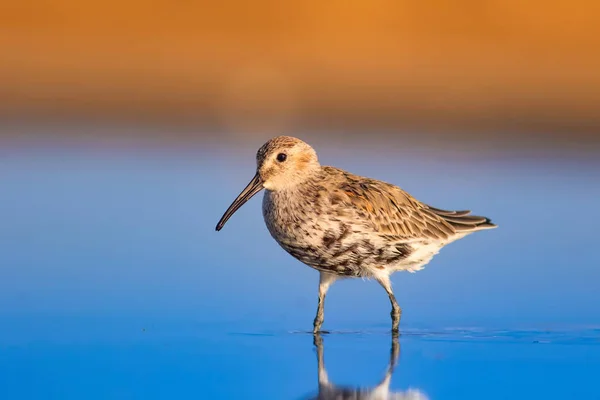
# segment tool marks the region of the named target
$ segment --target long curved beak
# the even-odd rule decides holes
[[[263,189],[263,183],[258,173],[257,173],[247,186],[244,189],[232,203],[222,216],[216,227],[216,231],[220,231],[225,224],[232,215],[245,203],[256,194]]]

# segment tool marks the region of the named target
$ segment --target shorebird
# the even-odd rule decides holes
[[[271,235],[283,249],[300,261],[320,272],[317,314],[313,323],[313,332],[320,332],[324,319],[324,302],[329,287],[339,278],[355,277],[375,279],[387,292],[392,308],[392,331],[397,333],[402,311],[393,293],[390,275],[398,271],[414,272],[423,268],[442,247],[473,232],[497,227],[488,218],[470,215],[470,211],[449,211],[432,207],[417,200],[399,187],[385,182],[356,175],[334,167],[321,165],[314,149],[302,140],[287,136],[278,136],[265,143],[258,151],[256,157],[257,166],[255,176],[227,209],[215,228],[218,232],[233,214],[254,195],[265,189],[262,208],[264,220]]]
[[[390,389],[391,378],[398,361],[400,347],[397,336],[392,336],[392,342],[389,361],[384,378],[376,386],[371,388],[339,386],[330,381],[328,375],[325,365],[324,358],[323,340],[319,333],[314,335],[314,344],[316,348],[318,372],[318,394],[309,398],[311,400],[418,400],[428,400],[428,398],[422,391],[415,389],[409,389],[405,391],[397,392],[391,392]]]

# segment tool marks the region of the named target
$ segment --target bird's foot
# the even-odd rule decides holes
[[[316,317],[313,324],[313,334],[316,334],[323,333],[321,330],[322,325],[324,321],[322,317]]]
[[[394,309],[391,311],[392,325],[392,334],[396,336],[399,334],[399,325],[401,317],[402,311],[401,313],[401,309],[397,308],[399,309]]]

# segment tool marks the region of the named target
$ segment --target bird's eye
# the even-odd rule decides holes
[[[283,162],[287,159],[287,155],[284,153],[279,153],[276,158],[278,162]]]

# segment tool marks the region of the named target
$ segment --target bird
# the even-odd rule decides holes
[[[369,388],[361,387],[339,386],[330,381],[325,365],[323,340],[320,334],[318,333],[313,336],[313,342],[316,347],[318,375],[318,394],[307,398],[311,400],[428,400],[428,396],[420,390],[412,388],[404,391],[394,392],[390,391],[391,378],[398,361],[400,350],[398,336],[392,336],[392,342],[389,362],[383,379],[374,387]]]
[[[263,217],[269,233],[282,248],[298,260],[319,272],[318,302],[316,315],[313,324],[313,333],[320,332],[324,321],[324,303],[328,290],[335,281],[342,278],[374,279],[385,289],[391,305],[392,333],[398,333],[402,311],[393,292],[390,276],[397,271],[415,272],[421,270],[446,245],[477,231],[496,228],[489,218],[471,215],[469,210],[451,211],[433,207],[418,200],[399,187],[387,182],[356,175],[341,169],[320,164],[316,151],[306,142],[292,136],[277,136],[264,143],[256,153],[256,172],[253,178],[226,210],[216,227],[219,232],[233,214],[252,197],[264,189],[262,208]]]

